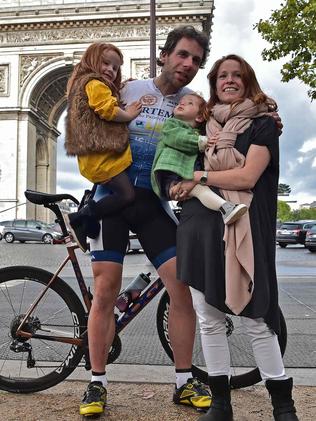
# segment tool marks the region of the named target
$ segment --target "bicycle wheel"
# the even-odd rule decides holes
[[[231,388],[243,388],[257,383],[261,381],[261,377],[259,371],[256,367],[248,337],[242,332],[239,317],[230,315],[226,317],[226,327],[231,357],[232,372],[231,383]],[[169,296],[166,290],[161,297],[158,305],[156,322],[159,337],[164,350],[169,357],[173,362],[173,354],[168,333],[169,302]],[[197,326],[193,355],[192,375],[207,385],[208,379],[200,338]],[[280,318],[281,330],[278,338],[282,354],[283,355],[285,351],[287,339],[287,332],[285,320],[280,308]]]
[[[0,269],[0,306],[1,310],[0,327],[0,389],[16,393],[25,393],[41,391],[59,383],[67,377],[78,366],[83,354],[83,348],[74,345],[46,339],[33,338],[29,339],[17,337],[16,332],[23,316],[47,284],[53,275],[45,270],[32,267],[17,266]],[[73,338],[79,338],[85,329],[86,321],[84,308],[74,291],[61,279],[57,278],[36,307],[24,326],[24,330],[32,334]]]

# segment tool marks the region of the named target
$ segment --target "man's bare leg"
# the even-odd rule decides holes
[[[114,262],[93,262],[92,267],[94,278],[94,285],[92,305],[89,315],[88,324],[88,330],[89,352],[92,371],[92,380],[88,387],[83,400],[80,406],[80,414],[87,416],[99,414],[103,412],[106,401],[106,383],[105,368],[109,350],[112,344],[115,332],[114,308],[117,296],[120,290],[122,273],[122,265]]]
[[[191,294],[188,286],[176,279],[176,259],[174,258],[169,260],[159,267],[158,272],[159,275],[163,281],[170,297],[169,324],[169,334],[172,345],[175,363],[175,367],[178,369],[190,368],[192,363],[192,356],[195,332],[195,313],[193,308]]]
[[[210,407],[211,399],[208,392],[200,382],[190,379],[192,376],[191,369],[195,332],[196,318],[189,287],[176,279],[176,258],[172,258],[159,267],[158,273],[165,285],[170,297],[170,306],[168,323],[169,335],[173,351],[177,379],[177,383],[173,397],[173,401],[177,404],[182,404],[192,406],[197,409],[202,409],[206,410]]]

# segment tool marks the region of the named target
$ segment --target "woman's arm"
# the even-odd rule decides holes
[[[270,153],[268,147],[252,144],[249,148],[246,158],[244,167],[221,171],[209,171],[207,174],[207,180],[206,185],[222,188],[228,190],[244,190],[253,188],[268,165],[270,161]],[[193,180],[198,183],[204,172],[202,171],[195,171]]]
[[[206,185],[209,186],[219,187],[226,190],[244,190],[253,188],[268,165],[270,161],[270,154],[269,149],[265,146],[251,145],[248,151],[246,158],[245,165],[240,168],[234,168],[230,170],[220,171],[207,171],[207,180]],[[199,182],[204,172],[202,171],[194,171],[194,181]]]
[[[221,188],[227,190],[244,190],[253,188],[262,174],[269,164],[271,156],[268,147],[252,144],[249,148],[248,152],[246,156],[245,166],[228,170],[218,171],[208,171],[206,185]],[[204,171],[194,171],[194,180],[189,180],[183,181],[172,187],[169,195],[176,200],[184,200],[189,198],[189,194],[195,185],[199,183]]]

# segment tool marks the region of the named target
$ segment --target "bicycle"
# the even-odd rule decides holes
[[[61,228],[68,253],[54,274],[40,268],[24,266],[13,266],[0,269],[0,306],[1,310],[0,327],[0,389],[16,393],[27,393],[41,391],[56,385],[68,377],[82,361],[87,370],[91,369],[87,337],[87,320],[93,297],[83,278],[75,251],[79,247],[71,241],[58,201],[69,199],[78,204],[75,198],[67,194],[49,194],[26,190],[25,195],[30,202],[48,208],[54,212]],[[120,354],[122,346],[119,334],[165,286],[159,278],[150,283],[136,300],[131,303],[125,312],[116,315],[116,332],[107,363],[113,363]],[[173,360],[172,350],[168,334],[169,296],[165,290],[161,296],[157,310],[156,321],[159,338],[165,352]],[[244,373],[231,376],[231,388],[240,388],[255,384],[261,380],[258,369],[251,365]],[[242,355],[251,353],[247,350],[248,344],[244,344],[233,316],[226,316],[226,327],[231,346],[237,346]],[[76,293],[59,275],[65,265],[70,260],[81,292],[83,303]],[[207,384],[207,373],[201,359],[201,348],[197,337],[194,355],[193,375],[203,382]],[[284,317],[280,309],[281,332],[278,338],[283,356],[286,347],[287,333]]]

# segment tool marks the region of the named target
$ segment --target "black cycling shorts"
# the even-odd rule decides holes
[[[99,261],[110,261],[119,263],[123,263],[129,237],[129,230],[137,234],[139,240],[147,256],[156,269],[171,258],[176,257],[176,232],[177,224],[167,213],[162,206],[161,202],[154,192],[148,189],[135,187],[135,199],[133,203],[113,215],[102,218],[100,236],[94,240],[90,240],[91,258],[92,262]]]

